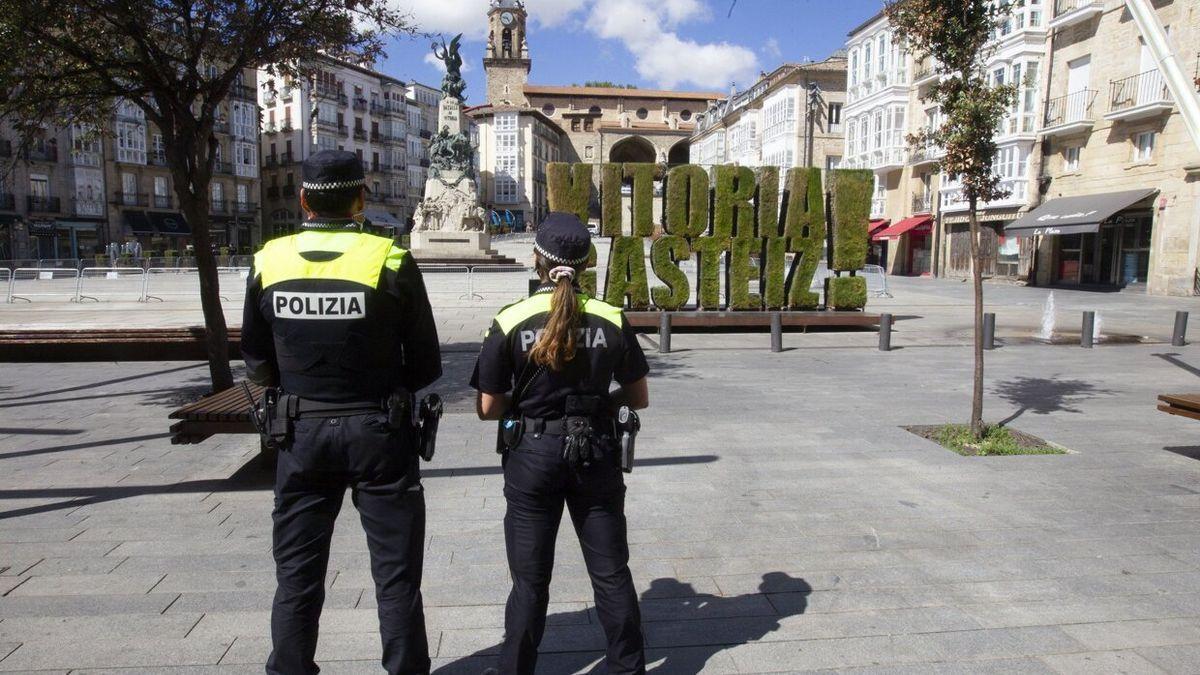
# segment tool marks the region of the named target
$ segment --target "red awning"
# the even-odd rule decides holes
[[[868,234],[873,234],[881,229],[886,227],[889,225],[890,221],[886,219],[871,219],[869,225]]]
[[[916,233],[931,232],[932,216],[928,215],[920,215],[911,217],[901,220],[887,228],[873,235],[872,239],[876,241],[887,240],[897,240],[903,235],[912,232]]]

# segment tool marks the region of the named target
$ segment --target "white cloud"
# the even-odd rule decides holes
[[[703,43],[680,37],[672,28],[682,21],[708,16],[706,8],[695,0],[665,0],[654,4],[633,0],[605,0],[594,5],[588,19],[588,28],[601,38],[620,40],[635,57],[635,68],[641,77],[669,89],[687,85],[722,91],[733,81],[747,82],[753,79],[758,71],[758,58],[751,49],[725,42]]]
[[[753,49],[725,42],[701,42],[679,36],[678,28],[682,23],[711,19],[707,3],[702,0],[526,0],[526,6],[536,27],[530,36],[531,48],[536,49],[536,28],[571,25],[572,20],[601,39],[619,41],[634,57],[636,70],[641,77],[665,88],[687,86],[723,91],[733,82],[749,83],[759,71],[759,60]],[[409,14],[421,31],[451,35],[462,32],[466,40],[481,41],[486,38],[489,0],[394,0],[400,10]],[[772,38],[762,50],[770,58],[779,45]],[[431,65],[442,66],[430,54],[424,60]]]
[[[445,63],[439,59],[431,52],[424,54],[423,61],[432,67],[440,73],[445,73]],[[460,72],[465,74],[473,71],[474,67],[464,58],[464,62],[460,68]]]
[[[764,43],[761,50],[766,56],[774,60],[779,60],[782,56],[782,51],[778,40],[773,37],[769,37]]]
[[[449,36],[462,32],[465,39],[482,40],[486,39],[489,0],[394,0],[398,9],[410,16],[421,31],[429,33],[443,33]],[[526,7],[532,20],[540,26],[551,27],[560,25],[585,6],[589,0],[527,0]],[[678,3],[696,2],[694,0],[669,0]]]

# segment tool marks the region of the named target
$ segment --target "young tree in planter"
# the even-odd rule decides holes
[[[983,299],[978,204],[1007,196],[992,168],[997,151],[994,135],[1016,97],[1014,85],[994,85],[989,82],[986,66],[996,28],[1009,10],[1009,3],[992,0],[889,0],[885,10],[897,37],[919,56],[935,59],[939,81],[931,86],[924,101],[938,103],[944,120],[939,128],[927,130],[908,139],[911,144],[938,144],[946,152],[939,164],[943,176],[960,180],[968,205],[970,248],[974,294],[974,376],[970,430],[975,439],[982,437],[983,375]]]
[[[322,53],[358,61],[379,55],[386,34],[413,31],[405,17],[390,9],[384,0],[37,0],[0,0],[0,123],[11,126],[25,139],[36,138],[46,128],[80,124],[104,134],[111,130],[114,111],[121,100],[135,104],[159,130],[180,208],[192,228],[212,385],[216,391],[234,385],[229,364],[227,328],[222,311],[210,228],[210,189],[218,142],[213,132],[220,106],[247,69],[266,68],[276,77],[307,78],[312,56]]]

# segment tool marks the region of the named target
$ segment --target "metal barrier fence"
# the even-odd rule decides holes
[[[22,300],[30,303],[32,297],[64,297],[73,302],[78,300],[78,283],[80,272],[76,269],[24,267],[12,270],[8,286],[7,301]]]
[[[101,299],[131,299],[139,302],[144,300],[145,279],[146,271],[140,267],[95,267],[81,269],[77,278],[76,302],[87,300],[100,303]]]
[[[0,268],[8,269],[10,271],[20,268],[38,268],[38,259],[11,259],[9,260],[0,260]]]
[[[470,267],[461,265],[433,265],[428,264],[419,266],[425,285],[427,294],[431,296],[450,296],[461,297],[463,290],[469,283]]]
[[[864,277],[867,282],[867,291],[869,296],[892,298],[888,287],[886,270],[880,265],[866,265],[861,269],[856,271],[855,275]],[[825,263],[821,263],[814,274],[809,290],[823,290],[825,279],[832,276]]]
[[[36,267],[41,268],[55,268],[78,269],[82,266],[80,259],[38,259]]]
[[[150,268],[146,270],[142,295],[144,301],[155,300],[161,302],[165,301],[165,296],[183,296],[200,298],[200,280],[198,267],[182,267],[180,268]],[[222,290],[233,288],[244,288],[250,272],[250,267],[217,267],[218,282]],[[220,296],[223,301],[229,301],[229,297],[223,292]]]
[[[516,301],[528,296],[532,270],[522,265],[489,265],[485,266],[472,266],[467,277],[467,291],[459,299],[476,300],[484,300],[486,296],[501,296],[512,301]],[[477,275],[488,278],[485,286],[477,290],[476,279]]]

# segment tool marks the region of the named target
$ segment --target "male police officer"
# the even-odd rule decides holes
[[[304,161],[301,203],[307,216],[299,233],[269,241],[256,256],[246,295],[241,346],[251,381],[280,388],[278,404],[287,432],[279,454],[275,490],[273,546],[278,584],[271,620],[273,649],[266,667],[268,673],[318,673],[314,660],[332,532],[348,486],[367,537],[378,605],[384,666],[389,673],[428,673],[430,665],[420,590],[426,511],[418,467],[418,453],[409,431],[384,404],[401,388],[413,393],[441,376],[439,341],[421,275],[411,255],[386,238],[365,233],[352,216],[363,210],[366,187],[361,161],[352,152],[320,151]]]

